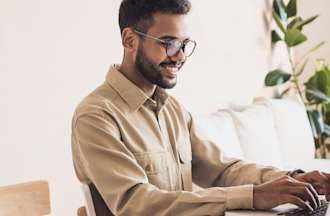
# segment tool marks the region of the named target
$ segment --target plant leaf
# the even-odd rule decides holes
[[[296,28],[297,29],[301,31],[303,27],[302,28],[301,24],[303,21],[304,20],[300,17],[298,17],[294,18],[288,25],[287,28],[290,29]]]
[[[290,47],[296,46],[306,41],[307,39],[307,38],[302,32],[297,29],[290,29],[286,32],[285,36],[285,40],[286,44]]]
[[[297,64],[300,64],[301,61],[307,57],[307,56],[321,47],[325,44],[324,40],[323,42],[321,42],[312,48],[304,55],[302,55],[304,56],[300,58],[297,62]]]
[[[298,26],[297,24],[297,29],[301,29],[306,25],[312,22],[317,18],[318,18],[319,15],[314,15],[316,16],[313,16],[305,20],[300,23],[299,24]]]
[[[271,35],[272,43],[275,43],[273,44],[277,43],[277,42],[282,40],[282,39],[279,35],[275,30],[272,30]]]
[[[323,105],[324,111],[325,113],[329,115],[330,115],[330,108],[330,104],[325,104]],[[329,114],[328,114],[328,113],[329,113]]]
[[[290,2],[288,4],[287,9],[286,7],[287,18],[291,17],[296,16],[297,12],[297,7],[296,0],[290,0]]]
[[[272,14],[275,21],[275,22],[281,31],[285,34],[286,31],[279,16],[278,16],[274,10],[273,10]]]
[[[325,44],[324,40],[323,42],[321,42],[312,48],[306,53],[309,54],[315,51],[321,47]]]
[[[266,86],[274,86],[282,84],[286,82],[290,79],[292,75],[280,69],[276,69],[276,70],[271,71],[266,75],[265,80],[264,82]]]
[[[281,93],[279,98],[281,98],[287,94],[291,89],[291,87],[289,87],[286,89]]]
[[[300,76],[303,72],[307,64],[309,59],[307,58],[304,62],[303,64],[299,69],[295,75],[298,76]]]
[[[314,100],[316,99],[322,102],[324,102],[328,104],[330,104],[330,98],[325,94],[319,90],[315,89],[306,89],[306,99],[308,94],[308,98],[313,98]]]
[[[325,67],[325,59],[317,59],[316,62],[316,70],[319,71],[323,70]]]
[[[330,126],[324,123],[324,133],[328,136],[330,136]]]
[[[311,77],[309,79],[305,85],[306,87],[306,98],[309,102],[318,103],[324,103],[329,104],[330,102],[330,71],[328,71],[326,66],[325,66],[318,71]]]
[[[315,138],[318,138],[319,135],[324,132],[324,127],[322,115],[319,111],[315,110],[311,111],[307,111],[307,113],[312,130],[313,134]]]
[[[283,0],[274,0],[273,3],[273,9],[278,16],[281,20],[286,21],[287,17],[286,12],[286,7]]]
[[[315,96],[314,90],[315,91],[322,91],[323,89],[322,83],[320,81],[321,74],[320,76],[319,73],[316,73],[312,76],[311,76],[305,84],[306,88],[305,93],[306,100],[311,103],[315,103],[317,104],[322,102],[323,101],[318,98],[320,97]],[[308,92],[311,91],[312,91],[312,93]]]

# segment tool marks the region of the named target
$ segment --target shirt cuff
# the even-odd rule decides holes
[[[251,184],[247,185],[245,185],[232,187],[228,187],[226,188],[227,192],[226,208],[227,210],[240,209],[253,209],[253,185]]]

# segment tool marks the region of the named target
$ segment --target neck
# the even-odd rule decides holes
[[[141,89],[147,96],[151,98],[153,95],[156,89],[156,85],[151,83],[142,76],[136,69],[132,63],[129,63],[124,59],[119,69],[119,70],[125,77],[131,81]]]

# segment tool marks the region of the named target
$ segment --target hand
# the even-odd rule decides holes
[[[302,208],[307,211],[311,211],[319,206],[320,202],[318,198],[318,194],[312,185],[308,183],[299,181],[289,176],[284,176],[274,180],[260,185],[254,186],[253,193],[253,208],[263,210],[270,209],[282,204],[290,203]]]
[[[326,173],[318,171],[311,171],[313,172],[309,172],[295,175],[294,178],[299,181],[309,183],[313,185],[313,186],[320,195],[326,195],[326,198],[329,202],[330,200],[330,173]]]

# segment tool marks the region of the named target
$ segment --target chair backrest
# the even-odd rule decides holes
[[[86,208],[87,216],[113,216],[113,215],[107,206],[105,202],[100,194],[94,184],[90,183],[91,184],[83,184],[82,187],[86,203]]]
[[[82,206],[78,208],[77,212],[77,216],[90,216],[87,214],[87,210],[85,206]]]
[[[85,200],[86,205],[85,212],[86,210],[86,215],[89,216],[96,216],[95,210],[92,197],[90,189],[88,185],[87,184],[83,184],[82,187],[83,192]]]
[[[50,199],[48,181],[35,181],[31,182],[5,186],[0,186],[0,216],[11,216],[32,215],[39,216],[43,215],[50,214],[51,210],[50,205]]]

